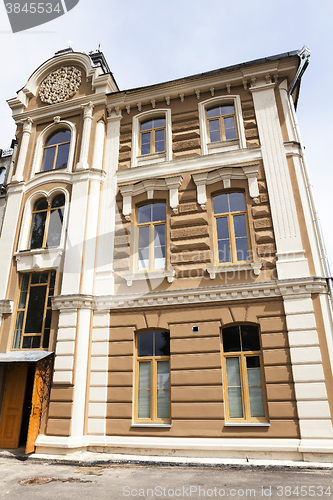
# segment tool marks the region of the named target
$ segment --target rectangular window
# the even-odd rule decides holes
[[[207,120],[208,132],[209,138],[211,143],[236,139],[238,138],[236,123],[235,110],[233,105],[222,105],[207,109]]]
[[[138,251],[137,270],[140,271],[145,271],[161,269],[165,269],[165,232],[166,210],[166,203],[153,203],[139,206],[137,212],[137,247]]]
[[[267,407],[264,388],[263,365],[258,326],[253,325],[235,325],[222,329],[222,342],[223,360],[224,386],[226,409],[226,420],[237,422],[267,422],[268,418]]]
[[[157,423],[170,422],[170,398],[169,367],[170,345],[170,336],[168,332],[158,331],[151,331],[141,333],[137,335],[137,374],[136,387],[136,421],[146,423]]]
[[[54,290],[56,273],[55,271],[27,274],[22,275],[21,282],[19,300],[17,309],[16,320],[13,344],[13,349],[48,349],[49,343],[52,311],[51,302],[51,298],[54,294]]]
[[[140,123],[140,154],[143,155],[154,153],[164,152],[166,148],[165,147],[166,120],[164,117],[163,117],[148,120]]]
[[[242,262],[249,260],[249,252],[247,230],[247,225],[244,194],[240,192],[232,192],[218,195],[213,197],[213,207],[215,220],[216,252],[216,256],[217,264]]]

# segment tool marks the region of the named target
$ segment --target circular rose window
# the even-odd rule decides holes
[[[81,71],[72,66],[70,67],[62,67],[48,75],[42,83],[40,87],[39,94],[41,101],[50,104],[66,101],[76,93],[81,83],[82,77]]]

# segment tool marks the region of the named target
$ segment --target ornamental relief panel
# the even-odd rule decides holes
[[[39,96],[42,102],[49,104],[53,104],[65,101],[74,95],[78,89],[82,80],[82,75],[81,71],[73,66],[62,67],[48,75],[41,84],[39,92]]]

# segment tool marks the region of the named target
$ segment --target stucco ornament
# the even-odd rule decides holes
[[[62,67],[48,75],[42,83],[39,92],[39,96],[42,102],[53,104],[65,101],[74,95],[80,86],[82,79],[82,75],[81,71],[71,65],[70,67]]]

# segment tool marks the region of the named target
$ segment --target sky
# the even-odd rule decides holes
[[[9,147],[15,132],[15,126],[6,100],[15,96],[38,66],[53,56],[55,52],[70,45],[75,51],[87,52],[101,48],[120,89],[143,86],[191,75],[263,57],[301,49],[304,44],[311,50],[310,64],[303,77],[297,114],[314,193],[315,206],[320,218],[331,268],[333,273],[333,252],[332,209],[329,202],[332,196],[333,174],[332,156],[330,152],[332,141],[332,98],[333,66],[331,62],[331,52],[333,37],[333,0],[231,0],[209,0],[205,2],[194,0],[80,0],[77,6],[63,16],[39,27],[13,34],[5,10],[4,3],[0,3],[0,50],[1,63],[0,84],[0,148],[5,149]]]

